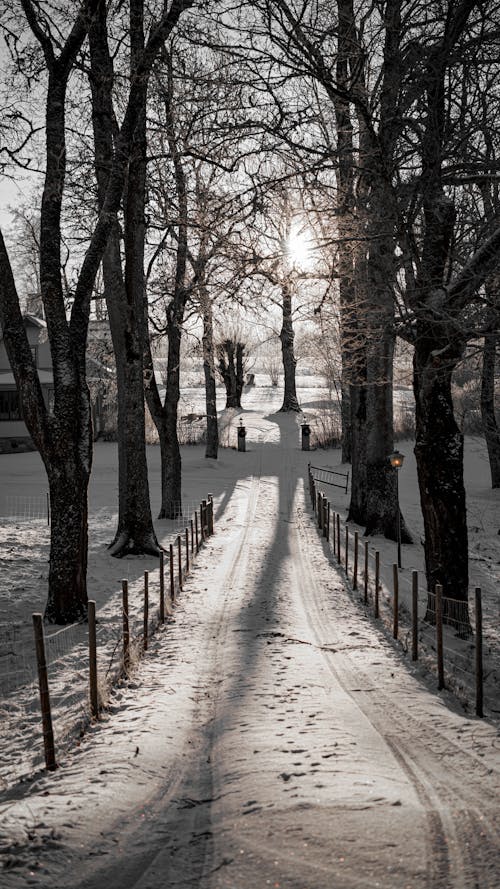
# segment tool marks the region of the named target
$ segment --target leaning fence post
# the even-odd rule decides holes
[[[127,671],[130,661],[130,643],[129,620],[128,591],[128,581],[124,578],[122,581],[122,615],[123,637],[123,662],[124,670]]]
[[[358,586],[358,556],[359,536],[359,532],[355,530],[354,537],[354,556],[353,579],[353,590],[357,590]]]
[[[143,629],[143,648],[145,652],[148,648],[148,634],[149,612],[149,575],[148,571],[144,571],[144,606]]]
[[[193,556],[194,552],[194,524],[193,519],[190,519],[190,524],[191,544],[191,553]]]
[[[170,583],[170,599],[173,604],[175,600],[175,590],[174,567],[174,557],[173,544],[170,544],[169,549],[169,561]]]
[[[90,707],[91,717],[98,718],[99,712],[97,674],[97,650],[96,627],[96,602],[93,600],[88,600],[88,607],[89,646],[89,689]]]
[[[186,574],[188,574],[190,569],[189,550],[189,532],[187,527],[186,526],[185,533],[185,541],[186,563]]]
[[[398,566],[395,562],[393,565],[393,638],[398,639],[399,604],[399,583]]]
[[[349,556],[349,529],[346,523],[345,530],[345,568],[346,576],[348,576]]]
[[[198,518],[198,513],[195,509],[195,527],[196,547],[196,551],[198,554],[199,548],[199,539]]]
[[[161,623],[164,623],[165,617],[165,609],[164,586],[164,553],[162,549],[160,552],[160,590],[159,613],[159,618]]]
[[[207,500],[203,500],[202,503],[203,528],[203,539],[205,540],[209,537],[208,515],[208,511]]]
[[[369,571],[369,548],[368,543],[369,542],[365,541],[364,546],[364,603],[367,604],[368,602],[368,593]]]
[[[379,616],[379,588],[380,566],[380,555],[379,551],[375,551],[375,584],[374,607],[374,615],[377,619]]]
[[[483,708],[483,648],[482,625],[482,607],[481,588],[477,587],[475,590],[475,612],[476,634],[476,656],[475,660],[476,670],[476,715],[480,717],[484,717]]]
[[[39,686],[45,761],[47,770],[52,771],[57,768],[55,756],[54,737],[53,732],[51,712],[46,658],[42,615],[39,612],[32,615],[34,630]]]
[[[336,527],[337,533],[337,561],[339,565],[341,564],[341,560],[340,537],[340,515],[341,514],[337,513],[336,519],[337,529]]]
[[[438,690],[445,688],[444,675],[443,642],[443,619],[442,596],[442,585],[436,584],[435,588],[436,604],[436,645],[437,655],[438,677]]]
[[[181,538],[179,534],[177,537],[178,565],[178,580],[179,590],[182,591],[183,587],[182,561],[182,549]]]
[[[203,513],[203,503],[200,503],[199,511],[200,519],[200,535],[202,544],[205,540],[204,518]]]
[[[414,570],[412,573],[412,660],[414,661],[418,660],[418,571]]]

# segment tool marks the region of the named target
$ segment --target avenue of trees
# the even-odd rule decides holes
[[[109,553],[159,552],[149,503],[144,412],[146,401],[158,432],[162,459],[162,518],[176,517],[182,508],[182,465],[177,431],[182,336],[187,318],[199,317],[206,389],[207,457],[217,458],[216,373],[225,379],[229,405],[239,406],[244,375],[242,343],[227,332],[217,339],[213,319],[276,308],[284,377],[283,411],[298,411],[294,319],[305,307],[328,329],[334,316],[339,337],[323,351],[341,373],[343,455],[353,464],[349,517],[372,534],[397,535],[396,473],[388,470],[388,457],[394,448],[393,371],[397,338],[412,350],[416,421],[415,450],[425,534],[425,564],[429,591],[443,584],[446,614],[453,616],[452,600],[459,600],[463,619],[468,598],[468,554],[462,435],[453,407],[453,382],[469,349],[482,350],[480,404],[494,487],[500,486],[500,433],[495,414],[495,374],[500,307],[499,125],[500,3],[474,0],[260,0],[234,3],[211,0],[46,2],[7,0],[0,17],[4,46],[1,90],[0,175],[14,178],[29,175],[34,197],[43,180],[37,211],[0,238],[0,323],[20,395],[24,418],[47,470],[52,508],[51,551],[46,619],[63,624],[86,616],[87,489],[92,463],[91,411],[85,364],[88,329],[98,281],[105,298],[116,364],[119,472],[118,526]],[[23,325],[25,276],[18,271],[29,248],[37,263],[34,276],[47,323],[54,370],[54,407],[46,409]],[[155,372],[155,338],[168,342],[165,394],[161,399]],[[295,231],[307,232],[310,250],[303,268],[294,265],[290,239]],[[412,540],[402,518],[403,540]]]

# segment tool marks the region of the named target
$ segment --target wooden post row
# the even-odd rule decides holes
[[[33,621],[39,685],[40,700],[42,720],[42,728],[44,748],[45,762],[47,770],[52,771],[57,768],[56,762],[53,730],[48,682],[48,677],[43,626],[43,619],[41,613],[35,613],[32,617]]]

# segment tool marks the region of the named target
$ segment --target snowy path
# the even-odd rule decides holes
[[[401,657],[360,608],[354,606],[308,514],[303,481],[307,456],[298,450],[294,418],[275,416],[247,421],[253,450],[242,456],[248,473],[216,507],[216,533],[193,570],[172,624],[158,636],[132,687],[117,692],[109,719],[91,732],[53,778],[40,778],[34,793],[1,806],[2,839],[10,835],[12,867],[1,875],[4,889],[36,885],[58,889],[145,889],[201,887],[205,889],[339,889],[433,887],[440,889],[492,889],[500,884],[499,804],[500,760],[498,734],[491,725],[455,713],[411,675]]]

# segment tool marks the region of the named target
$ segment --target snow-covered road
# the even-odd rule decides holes
[[[246,476],[216,502],[216,533],[199,557],[178,604],[174,621],[159,633],[133,681],[115,693],[110,711],[52,776],[40,778],[29,794],[14,793],[0,808],[2,842],[10,841],[10,865],[0,875],[2,889],[35,885],[57,889],[185,889],[198,886],[209,889],[360,889],[367,886],[404,889],[493,889],[500,885],[500,840],[499,827],[500,745],[496,727],[448,708],[448,699],[427,690],[363,608],[353,603],[329,551],[317,533],[306,505],[305,479],[307,455],[297,449],[296,418],[274,414],[265,418],[247,415],[250,446],[245,456]]]

